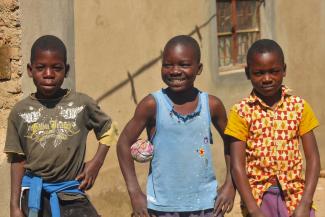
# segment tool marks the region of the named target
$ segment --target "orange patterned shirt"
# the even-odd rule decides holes
[[[225,134],[246,142],[246,170],[253,195],[259,205],[261,204],[263,193],[272,185],[268,179],[276,176],[282,188],[286,204],[290,213],[293,212],[301,198],[304,188],[304,179],[302,174],[303,162],[302,155],[299,149],[299,137],[312,130],[319,125],[319,123],[308,103],[299,97],[286,94],[290,90],[283,86],[282,89],[282,98],[273,110],[252,92],[248,98],[244,98],[240,103],[234,105],[230,112]]]

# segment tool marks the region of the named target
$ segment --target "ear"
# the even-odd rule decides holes
[[[198,69],[197,75],[200,75],[202,73],[203,69],[203,65],[204,64],[200,63]]]
[[[68,73],[70,69],[70,65],[68,64],[66,64],[65,69],[65,79],[68,75]]]
[[[249,67],[247,66],[245,66],[245,73],[248,80],[250,80]]]
[[[27,64],[27,70],[28,76],[32,78],[32,68],[30,64],[31,63]]]
[[[286,64],[284,62],[283,71],[283,77],[287,76],[286,75]]]

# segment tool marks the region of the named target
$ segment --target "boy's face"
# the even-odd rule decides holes
[[[254,89],[260,95],[266,97],[270,97],[274,96],[278,94],[282,84],[283,79],[286,74],[286,66],[281,59],[277,53],[273,52],[268,52],[264,53],[257,53],[253,54],[252,58],[248,64],[250,64],[245,68],[247,77],[251,82]]]
[[[190,46],[179,44],[165,48],[163,55],[162,65],[161,72],[162,78],[164,82],[172,91],[179,92],[185,91],[193,87],[196,76],[200,74],[202,70],[202,64],[198,62],[197,57],[194,52],[194,49]]]
[[[33,78],[34,83],[37,89],[37,97],[45,99],[53,98],[57,97],[57,96],[61,89],[61,86],[64,80],[65,76],[69,69],[69,65],[65,64],[63,55],[59,52],[54,50],[40,50],[36,50],[34,61],[30,64],[27,65],[28,75]]]

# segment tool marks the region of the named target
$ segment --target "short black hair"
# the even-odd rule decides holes
[[[67,62],[67,52],[66,47],[62,40],[57,37],[53,35],[46,35],[39,37],[33,44],[31,49],[30,62],[32,64],[35,59],[36,51],[39,50],[43,51],[47,50],[56,51],[63,55],[65,65]]]
[[[166,49],[177,45],[179,44],[192,47],[195,56],[198,63],[200,62],[201,58],[201,54],[200,47],[198,43],[195,39],[190,36],[186,35],[179,35],[170,39],[166,44],[164,48],[164,53]]]
[[[279,44],[273,40],[269,39],[261,39],[254,42],[249,49],[247,53],[246,62],[247,60],[247,66],[249,66],[250,62],[255,54],[258,53],[260,54],[265,53],[276,53],[280,58],[283,64],[285,64],[283,51]]]

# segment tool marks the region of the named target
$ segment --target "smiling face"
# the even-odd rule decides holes
[[[41,99],[49,99],[58,97],[62,91],[61,86],[64,80],[65,76],[69,69],[69,65],[65,64],[64,57],[59,51],[51,50],[45,50],[37,49],[35,53],[35,57],[32,63],[27,65],[28,75],[33,78],[34,83],[37,89],[36,96]]]
[[[200,63],[193,47],[179,43],[178,44],[172,45],[165,48],[163,55],[162,65],[161,72],[162,78],[166,85],[168,85],[169,89],[175,92],[181,92],[189,90],[194,87],[194,83],[196,76],[200,74],[202,70],[202,64]]]
[[[259,97],[265,100],[279,96],[280,91],[282,84],[283,79],[286,74],[286,65],[280,57],[277,52],[268,52],[260,53],[256,52],[258,53],[254,53],[248,63],[248,67],[246,69],[246,73],[247,77],[251,82],[255,92]]]

